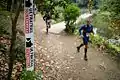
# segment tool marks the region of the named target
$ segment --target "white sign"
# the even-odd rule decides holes
[[[24,13],[24,19],[25,33],[25,47],[26,61],[26,69],[30,71],[33,71],[34,69],[34,26],[33,28],[34,24],[34,20],[33,9],[33,0],[25,0],[24,4],[25,2]]]

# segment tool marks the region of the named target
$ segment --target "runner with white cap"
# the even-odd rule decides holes
[[[80,49],[82,46],[85,46],[84,51],[85,52],[84,56],[84,60],[88,61],[86,60],[88,60],[87,57],[87,51],[89,39],[89,34],[91,33],[95,34],[93,32],[93,26],[91,24],[91,19],[90,18],[86,20],[87,24],[81,26],[79,30],[80,35],[83,40],[83,42],[84,43],[80,44],[77,48],[78,53]]]

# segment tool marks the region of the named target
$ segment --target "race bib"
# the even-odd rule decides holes
[[[52,21],[48,20],[46,21],[49,23]]]
[[[90,34],[88,33],[86,33],[86,35],[88,38]]]

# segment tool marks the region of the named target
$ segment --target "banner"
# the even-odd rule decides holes
[[[34,70],[34,21],[33,6],[33,0],[25,0],[24,3],[24,7],[25,5],[24,10],[24,20],[25,34],[25,49],[26,63],[26,68],[27,70],[32,71]]]

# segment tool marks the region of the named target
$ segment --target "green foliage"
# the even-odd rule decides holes
[[[37,6],[38,6],[38,10],[41,12],[42,15],[44,15],[50,13],[51,18],[52,17],[52,19],[57,20],[58,23],[59,21],[63,20],[63,17],[61,17],[61,14],[63,13],[63,11],[66,8],[66,6],[72,2],[70,0],[41,0],[41,1],[36,0]],[[59,19],[59,18],[62,18],[62,19]],[[58,19],[58,20],[57,20]]]
[[[41,8],[40,9],[42,10],[40,10],[42,13],[43,14],[50,12],[51,14],[52,15],[56,13],[56,9],[55,9],[58,5],[59,7],[59,1],[55,0],[54,1],[52,0],[45,0],[41,3],[44,5],[40,6]]]
[[[119,6],[120,2],[119,0],[102,0],[103,5],[102,5],[101,9],[102,11],[106,11],[110,12],[111,16],[110,14],[110,23],[109,21],[110,26],[114,33],[114,36],[119,35],[120,35],[119,30],[120,32],[120,4]]]
[[[120,14],[118,13],[120,13],[120,4],[119,6],[120,2],[119,0],[103,0],[102,2],[103,4],[101,8],[101,10],[106,11],[106,10],[112,13]],[[116,14],[116,16],[117,16],[117,15]]]
[[[36,80],[43,80],[41,76],[42,76],[42,71],[39,71],[36,75]]]
[[[7,0],[0,0],[0,8],[3,10],[5,10],[7,6]]]
[[[20,77],[20,80],[42,80],[42,76],[41,78],[42,72],[40,71],[37,73],[36,73],[33,71],[31,71],[23,70]]]
[[[102,45],[104,43],[105,43],[104,37],[103,39],[101,36],[97,35],[93,36],[95,35],[91,35],[90,38],[93,44],[96,45]]]
[[[15,56],[16,59],[15,60],[22,63],[25,68],[25,41],[24,43],[23,39],[19,39],[19,37],[16,41],[16,46],[15,50],[16,58]]]
[[[89,0],[72,0],[73,2],[77,4],[80,8],[87,8],[88,6]],[[98,9],[99,8],[100,0],[92,0],[93,2],[93,9]]]
[[[64,19],[66,23],[66,31],[70,33],[74,33],[75,28],[75,24],[74,24],[77,18],[78,16],[79,18],[80,13],[80,9],[75,5],[73,4],[71,4],[66,7],[63,15],[64,15]]]
[[[110,24],[110,13],[108,12],[98,12],[98,14],[97,12],[93,18],[93,24],[97,29],[98,27],[98,32],[97,30],[98,34],[99,34],[104,37],[110,38],[114,35],[114,31],[111,31],[114,29],[111,29],[109,22]]]
[[[5,35],[10,35],[11,34],[11,30],[9,29],[11,29],[10,25],[11,25],[10,19],[10,15],[9,17],[10,13],[6,11],[0,11],[0,20],[1,18],[0,23],[0,35],[7,34]]]
[[[118,56],[120,53],[120,46],[117,46],[113,44],[106,42],[108,41],[99,35],[94,36],[92,35],[91,35],[90,38],[91,40],[93,45],[97,45],[98,49],[101,45],[104,46],[107,52],[114,56]]]
[[[52,16],[52,19],[55,21],[53,22],[54,24],[57,23],[64,21],[64,17],[63,16],[64,9],[61,7],[58,6],[56,7],[55,8],[56,13]]]
[[[66,8],[64,13],[65,21],[72,20],[70,21],[75,21],[79,15],[80,14],[80,10],[79,9],[76,5],[72,4],[71,4],[66,7],[68,8]]]
[[[72,3],[72,1],[70,0],[59,0],[59,6],[64,8],[65,9],[68,5]]]
[[[109,43],[110,44],[107,44],[106,48],[107,46],[107,52],[113,54],[111,55],[118,56],[120,53],[120,47],[117,46]]]
[[[35,72],[31,71],[29,71],[23,70],[21,74],[21,79],[19,80],[35,80],[36,76]]]

